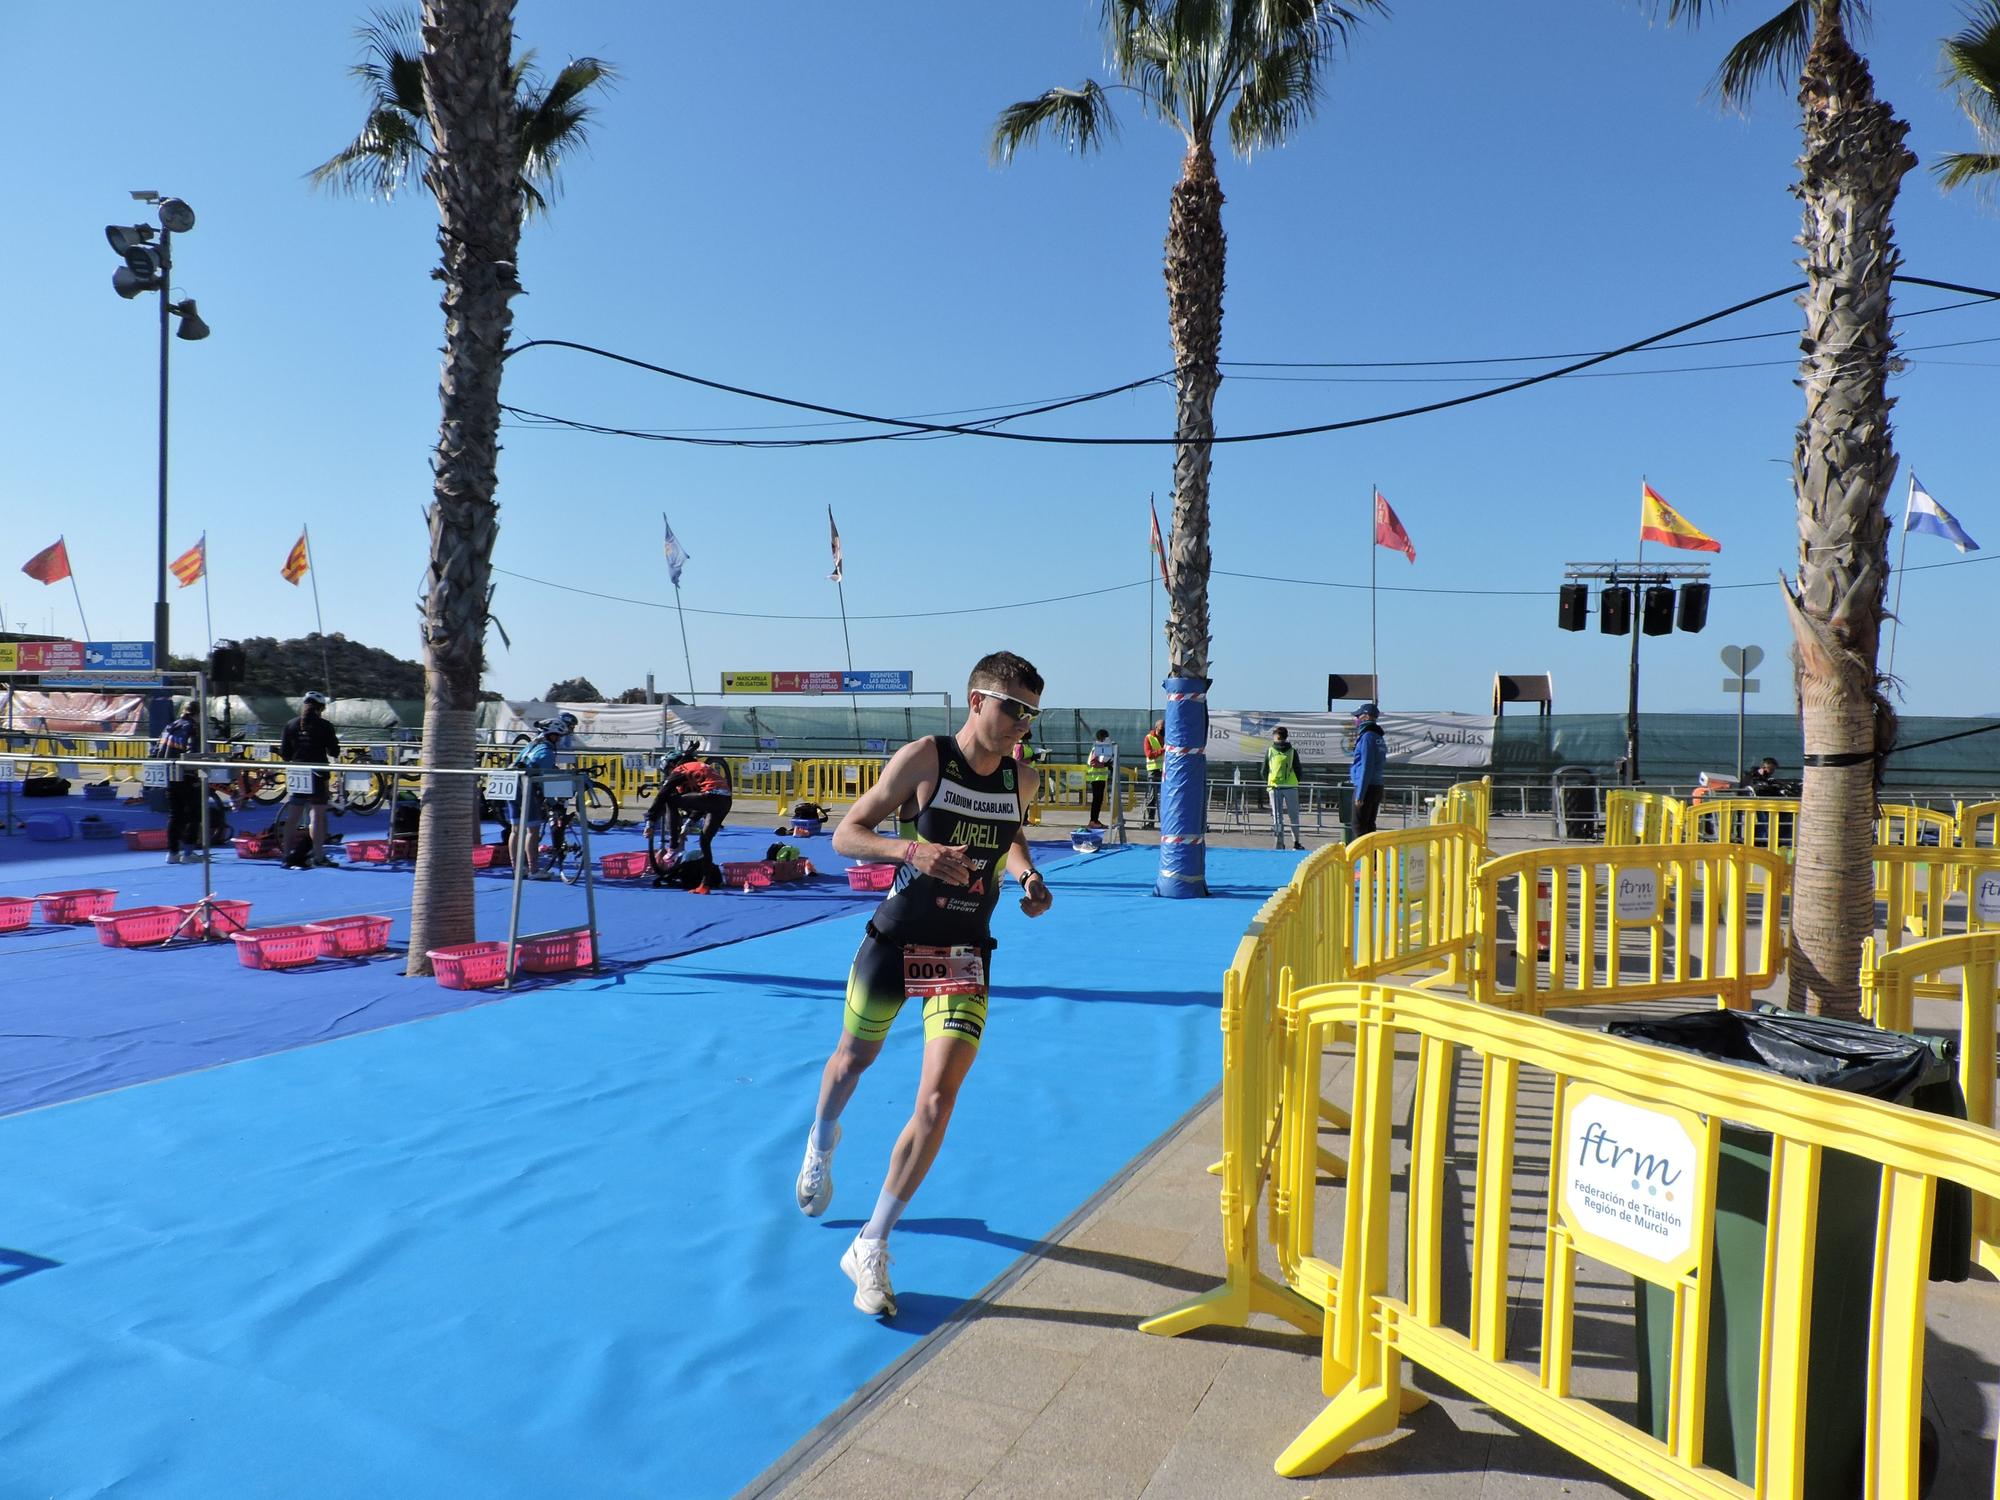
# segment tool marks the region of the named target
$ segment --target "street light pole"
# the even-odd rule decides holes
[[[169,659],[169,607],[167,591],[168,551],[169,342],[171,317],[171,230],[163,226],[159,246],[161,285],[159,291],[159,395],[157,459],[157,549],[156,594],[153,625],[154,671],[166,671]],[[162,723],[151,726],[156,734],[164,725],[165,702],[157,696],[153,701],[155,715],[162,716]]]

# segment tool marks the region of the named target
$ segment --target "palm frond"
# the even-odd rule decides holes
[[[357,138],[336,155],[307,173],[313,187],[369,198],[391,199],[416,173],[430,153],[423,140],[418,120],[396,109],[378,108],[372,113]]]
[[[1982,143],[1992,146],[2000,143],[2000,0],[1985,0],[1967,13],[1968,28],[1942,43],[1943,71],[1959,105],[1974,126]],[[1954,176],[1942,162],[1936,168],[1945,187],[1957,186],[1968,175],[1981,175],[1977,169]]]
[[[426,109],[421,63],[422,53],[421,29],[414,11],[373,11],[368,22],[357,28],[355,34],[362,46],[363,58],[349,70],[368,87],[377,108],[394,108],[421,119]]]
[[[1326,54],[1316,38],[1299,38],[1281,49],[1256,59],[1246,72],[1229,115],[1230,141],[1239,155],[1249,157],[1257,149],[1279,145],[1311,120],[1320,98],[1319,71]]]
[[[517,158],[523,187],[548,187],[550,197],[560,192],[559,171],[566,154],[587,147],[594,109],[585,97],[592,89],[608,85],[617,79],[616,68],[597,58],[579,58],[566,65],[545,89],[529,74],[536,87],[518,97],[516,108]],[[538,192],[526,200],[530,217],[546,211],[548,197]]]
[[[1054,87],[1041,95],[1006,107],[996,123],[990,149],[993,161],[1003,164],[1011,160],[1020,148],[1037,143],[1045,134],[1055,136],[1068,150],[1081,154],[1100,147],[1106,138],[1117,134],[1117,124],[1104,91],[1095,80],[1088,80],[1078,88]]]
[[[1735,44],[1725,56],[1713,85],[1723,103],[1740,107],[1763,81],[1786,82],[1796,78],[1802,69],[1812,33],[1814,18],[1812,0],[1795,0]]]
[[[2000,183],[2000,153],[1950,153],[1935,160],[1932,166],[1942,189],[1949,191],[1969,183],[1977,182],[1990,190]]]

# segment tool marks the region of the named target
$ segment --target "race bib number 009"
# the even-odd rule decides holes
[[[911,998],[927,998],[932,996],[982,993],[985,988],[982,952],[975,946],[929,947],[911,945],[904,949],[904,978],[906,995]]]

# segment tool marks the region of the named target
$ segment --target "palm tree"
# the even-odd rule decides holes
[[[1943,43],[1943,63],[1948,82],[1955,88],[1960,105],[1973,124],[1986,151],[1949,153],[1932,164],[1942,186],[1948,190],[1975,180],[1987,184],[2000,179],[2000,0],[1985,0],[1968,14],[1968,28]]]
[[[369,115],[355,141],[311,174],[314,184],[388,198],[415,176],[437,203],[446,337],[439,389],[442,411],[429,519],[430,563],[422,629],[426,682],[423,742],[428,766],[470,769],[474,763],[477,700],[491,593],[490,563],[497,530],[497,465],[501,378],[517,282],[517,252],[524,216],[545,210],[563,152],[582,143],[592,110],[585,96],[614,76],[598,59],[578,59],[544,86],[528,53],[511,61],[513,0],[424,0],[422,17],[378,14],[359,31],[365,58],[353,70],[369,91]],[[426,776],[407,972],[428,973],[428,950],[473,938],[473,886],[470,854],[478,828],[477,792],[470,776]]]
[[[1382,9],[1382,0],[1102,0],[1100,21],[1117,87],[1137,94],[1143,109],[1179,129],[1187,147],[1170,201],[1165,263],[1170,335],[1176,363],[1176,441],[1169,565],[1168,676],[1206,688],[1209,674],[1209,486],[1226,261],[1222,192],[1216,172],[1215,134],[1225,124],[1230,145],[1240,157],[1284,143],[1314,116],[1333,56],[1365,12]],[[1081,155],[1099,147],[1117,128],[1105,87],[1089,79],[1077,88],[1058,87],[1003,109],[993,133],[992,154],[999,163],[1048,134]],[[1206,799],[1162,809],[1163,890],[1205,895],[1201,861],[1166,874],[1168,841],[1202,836]]]
[[[1871,851],[1881,760],[1894,743],[1896,724],[1877,657],[1889,572],[1887,495],[1896,469],[1886,385],[1894,350],[1890,310],[1891,278],[1900,265],[1890,222],[1901,179],[1917,162],[1902,142],[1908,129],[1875,94],[1868,66],[1849,44],[1848,30],[1868,17],[1866,0],[1795,0],[1731,49],[1717,77],[1723,101],[1740,104],[1760,81],[1797,74],[1803,141],[1797,195],[1805,205],[1801,244],[1807,283],[1801,371],[1807,409],[1794,437],[1794,472],[1800,539],[1798,575],[1785,585],[1805,752],[1803,798],[1796,840],[1789,963],[1792,1008],[1848,1016],[1858,1015],[1860,948],[1876,923]],[[1669,18],[1698,19],[1716,0],[1665,0]]]

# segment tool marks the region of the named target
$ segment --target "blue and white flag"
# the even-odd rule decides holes
[[[1923,489],[1916,475],[1912,471],[1904,527],[1905,532],[1927,532],[1947,539],[1962,553],[1979,550],[1978,545],[1947,510]]]
[[[684,567],[690,556],[673,532],[663,511],[663,525],[665,529],[664,551],[673,587],[679,588]]]

